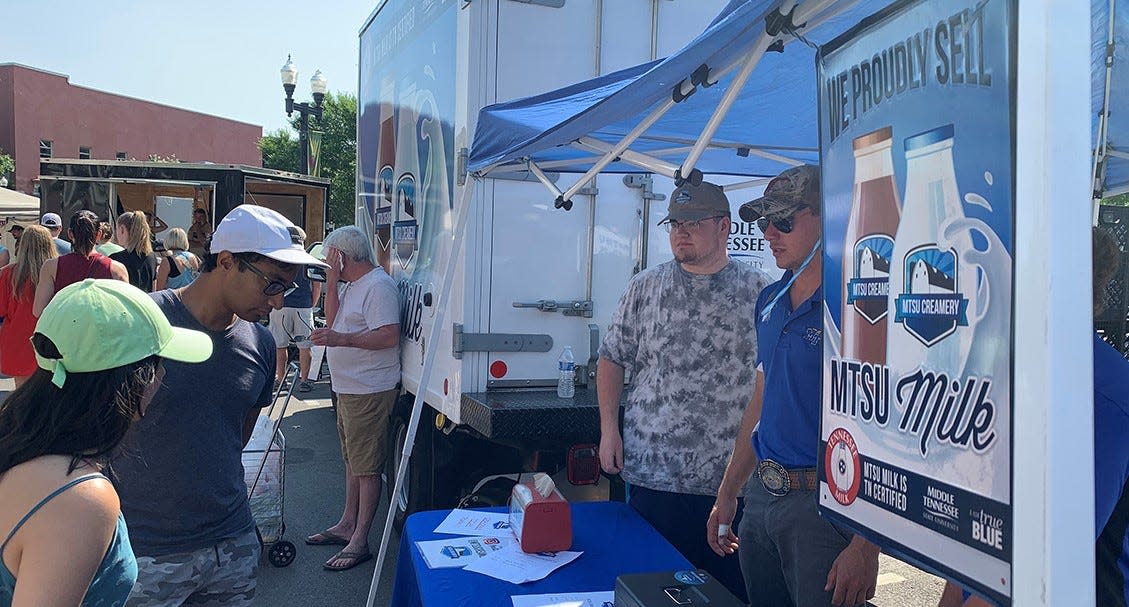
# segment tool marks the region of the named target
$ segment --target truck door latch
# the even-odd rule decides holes
[[[544,312],[560,312],[567,316],[576,316],[590,318],[593,316],[593,304],[592,300],[576,300],[569,302],[559,302],[552,300],[539,300],[535,302],[512,302],[513,308],[534,308]]]

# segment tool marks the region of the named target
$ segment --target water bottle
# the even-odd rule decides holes
[[[558,398],[570,398],[574,397],[575,391],[575,380],[574,357],[570,346],[566,346],[560,357],[558,362],[559,370],[559,377],[557,391]]]

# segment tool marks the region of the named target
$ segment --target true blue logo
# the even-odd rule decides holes
[[[912,250],[906,257],[901,269],[904,273],[904,290],[895,300],[895,315],[894,322],[903,324],[906,330],[926,346],[933,346],[949,335],[953,334],[958,326],[968,326],[967,315],[968,299],[963,297],[957,275],[958,262],[956,253],[952,249],[942,250],[932,244]]]
[[[675,198],[675,202],[678,204],[686,204],[691,201],[692,197],[689,191],[685,189],[681,189],[678,193]]]
[[[847,303],[853,306],[858,313],[871,324],[875,324],[887,315],[889,287],[889,278],[894,242],[888,235],[878,234],[863,237],[856,242],[854,249],[854,262],[853,275],[847,283]]]

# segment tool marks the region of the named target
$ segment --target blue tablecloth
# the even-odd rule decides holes
[[[397,607],[479,606],[510,607],[510,596],[517,594],[537,594],[568,591],[579,592],[614,590],[616,576],[625,573],[649,572],[692,568],[689,562],[627,504],[618,502],[582,502],[572,504],[573,544],[571,550],[584,552],[582,556],[540,581],[517,585],[457,568],[429,569],[413,542],[452,536],[436,534],[432,532],[451,511],[430,511],[413,514],[407,519],[401,540],[391,604]],[[506,511],[503,507],[491,511]]]

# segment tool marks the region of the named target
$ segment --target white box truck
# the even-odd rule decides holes
[[[466,176],[464,161],[480,107],[527,96],[641,63],[677,50],[705,27],[725,3],[719,0],[384,0],[360,30],[357,224],[370,233],[382,264],[401,286],[403,395],[393,414],[389,445],[389,488],[404,444],[412,398],[423,390],[425,405],[403,489],[393,500],[401,515],[421,508],[451,506],[486,476],[525,471],[558,471],[572,445],[599,443],[599,426],[593,374],[600,341],[628,280],[636,271],[671,258],[666,233],[655,225],[665,213],[671,180],[651,175],[605,175],[575,198],[572,210],[558,209],[534,176],[477,180]],[[438,302],[445,260],[453,243],[454,204],[463,188],[473,188],[471,210],[447,301]],[[736,221],[729,248],[734,256],[774,270],[770,253],[755,226]],[[577,386],[574,399],[557,398],[558,359],[566,345],[575,353]],[[435,344],[427,341],[440,304],[448,307]],[[428,348],[436,348],[434,370],[426,384],[421,376]],[[566,187],[576,175],[552,175],[548,175]]]

